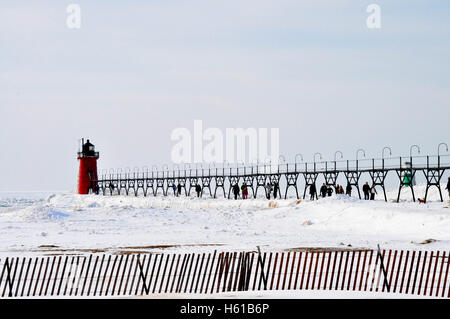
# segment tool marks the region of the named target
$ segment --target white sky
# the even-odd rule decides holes
[[[129,167],[170,163],[171,131],[179,126],[193,129],[193,119],[202,119],[204,127],[253,127],[280,128],[280,152],[291,162],[298,151],[310,162],[315,152],[320,152],[331,161],[336,150],[341,150],[346,158],[354,159],[357,148],[365,148],[368,157],[380,157],[384,145],[392,146],[394,156],[408,155],[410,144],[420,144],[423,153],[436,154],[439,142],[450,142],[449,108],[450,100],[450,5],[447,1],[376,1],[381,7],[382,29],[376,30],[366,28],[366,6],[375,1],[269,1],[265,0],[229,1],[16,1],[3,0],[0,5],[0,183],[0,191],[75,189],[77,168],[76,153],[78,138],[89,137],[100,152],[99,168]],[[66,27],[66,6],[77,2],[81,8],[81,30],[71,30]]]

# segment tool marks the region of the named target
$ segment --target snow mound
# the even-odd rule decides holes
[[[6,212],[0,212],[0,221],[29,222],[52,221],[65,219],[70,215],[51,207],[43,206],[30,206],[28,207],[21,208],[14,210],[10,210]]]
[[[220,198],[214,199],[206,197],[202,198],[186,197],[155,197],[151,196],[147,197],[124,196],[81,195],[69,194],[57,194],[46,199],[46,204],[53,206],[75,207],[79,210],[94,208],[130,208],[137,209],[160,208],[185,209],[234,209],[238,208],[243,209],[269,209],[292,206],[296,205],[297,200],[292,199],[286,200],[273,200],[269,201],[265,199],[232,200]]]

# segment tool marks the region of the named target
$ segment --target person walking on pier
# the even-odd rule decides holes
[[[450,176],[448,179],[447,187],[445,188],[448,190],[449,200],[450,198]]]
[[[270,198],[272,190],[272,186],[268,183],[266,185],[266,193],[267,199],[271,200],[270,199]]]
[[[237,183],[236,182],[233,186],[233,190],[234,198],[236,201],[239,195],[240,191],[239,187]]]
[[[370,190],[370,200],[375,200],[375,196],[377,193],[377,192],[375,188],[375,184],[373,184]]]
[[[246,183],[244,182],[241,187],[242,194],[242,198],[245,199],[249,198],[248,197],[248,189]]]
[[[327,190],[327,194],[329,197],[332,196],[333,190],[331,186],[332,185],[328,185]]]
[[[317,192],[315,184],[315,182],[313,182],[310,186],[309,192],[310,194],[310,200],[314,200],[315,197],[317,197]]]
[[[324,182],[320,189],[321,197],[324,198],[326,197],[327,193],[327,188]]]
[[[197,195],[197,197],[201,197],[200,196],[202,190],[200,185],[198,184],[196,184],[195,188]]]
[[[352,187],[349,182],[346,187],[346,195],[347,195],[351,197]]]
[[[274,199],[278,198],[277,197],[278,191],[279,191],[279,187],[278,182],[275,182],[274,185],[273,191]]]
[[[367,181],[363,186],[362,189],[364,194],[364,198],[365,200],[369,200],[369,194],[371,189]]]

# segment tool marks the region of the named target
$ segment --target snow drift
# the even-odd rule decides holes
[[[56,253],[100,251],[131,251],[139,249],[146,252],[164,249],[190,251],[219,249],[255,249],[258,245],[265,249],[286,249],[302,247],[325,247],[374,248],[378,244],[385,248],[420,249],[448,249],[450,245],[450,210],[447,202],[440,203],[437,191],[432,190],[427,204],[420,204],[407,199],[400,202],[366,201],[342,195],[337,195],[311,202],[307,200],[299,202],[294,198],[269,201],[265,199],[234,200],[186,197],[153,197],[77,195],[69,193],[57,193],[50,195],[0,194],[0,254],[5,255],[29,254],[47,252]],[[415,190],[419,198],[425,189],[424,185],[417,185]],[[397,190],[388,193],[389,198],[395,198]],[[407,198],[409,191],[404,189],[402,197]]]

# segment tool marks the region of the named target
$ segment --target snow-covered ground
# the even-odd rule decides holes
[[[436,299],[436,297],[408,294],[381,292],[382,291],[374,292],[348,291],[338,291],[334,290],[329,291],[323,290],[268,290],[264,291],[252,291],[230,292],[208,295],[208,299],[222,298],[243,299],[253,299],[257,298],[272,299],[393,299]],[[147,295],[129,298],[133,298],[149,299],[154,298],[159,299],[168,298],[179,298],[188,299],[205,298],[205,296],[201,294],[179,294],[175,295],[171,294],[151,294]]]
[[[147,295],[131,296],[83,296],[83,298],[92,299],[180,299],[242,299],[438,299],[446,299],[439,296],[427,296],[412,294],[369,291],[313,290],[263,290],[261,291],[247,291],[223,292],[205,295],[196,293],[179,293],[175,294],[165,293],[152,293]],[[12,299],[45,299],[49,297],[12,297]],[[52,299],[73,299],[73,296],[52,296]]]
[[[438,192],[432,188],[427,204],[412,203],[408,189],[403,191],[402,197],[407,198],[399,203],[381,201],[366,201],[339,195],[311,202],[307,200],[299,202],[295,199],[269,201],[265,199],[234,200],[186,197],[153,197],[77,195],[70,193],[0,193],[0,256],[13,256],[69,253],[110,252],[125,252],[182,251],[254,249],[259,246],[264,250],[280,250],[306,247],[375,248],[378,243],[383,248],[396,249],[407,249],[450,250],[450,212],[447,192],[444,203],[438,201]],[[420,184],[414,188],[418,197],[423,196],[425,187]],[[389,198],[396,198],[396,189],[387,193]],[[433,239],[430,243],[424,244],[427,239]]]

